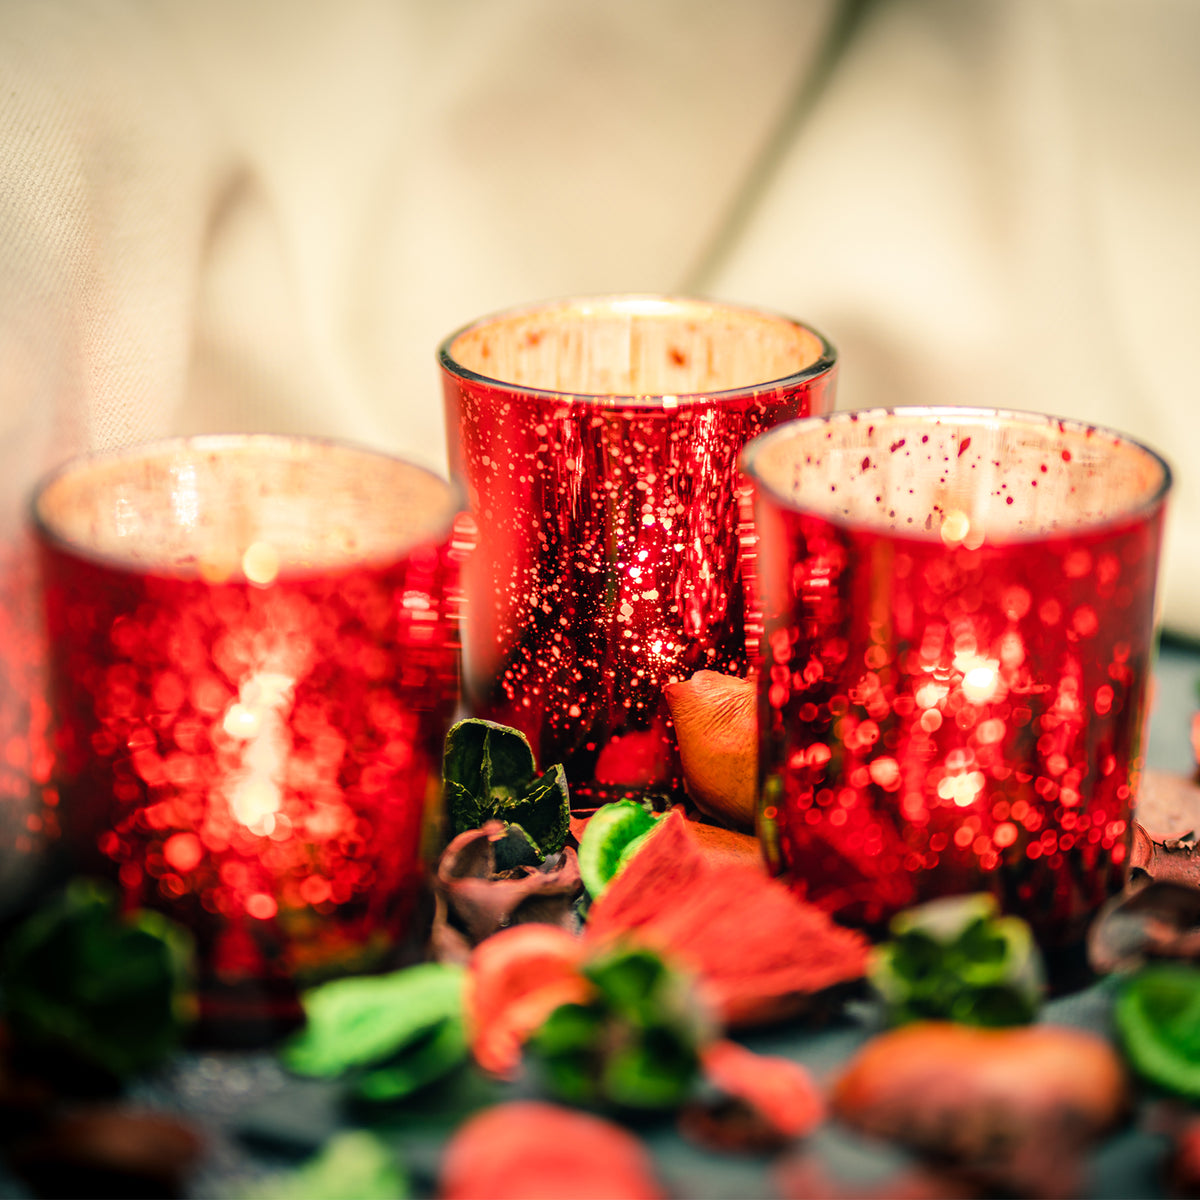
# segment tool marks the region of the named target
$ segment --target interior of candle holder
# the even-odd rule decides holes
[[[54,474],[35,496],[34,518],[43,535],[87,557],[145,569],[199,574],[215,581],[241,574],[259,584],[282,572],[392,560],[415,546],[446,536],[458,508],[456,492],[446,481],[416,465],[362,449],[312,439],[251,435],[182,438],[74,460]]]
[[[465,373],[520,388],[582,396],[678,396],[750,389],[829,366],[833,351],[816,333],[784,317],[733,306],[686,299],[635,296],[572,300],[500,315],[476,324],[453,337],[442,349],[442,362],[452,373]]]
[[[797,509],[864,528],[973,545],[987,541],[1021,540],[1095,526],[1153,510],[1171,483],[1168,467],[1156,453],[1110,430],[1033,414],[987,410],[903,408],[897,410],[848,412],[791,423],[763,436],[747,453],[747,469],[774,497]]]

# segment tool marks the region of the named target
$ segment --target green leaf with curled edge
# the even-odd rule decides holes
[[[365,1130],[351,1130],[338,1133],[327,1142],[320,1152],[297,1169],[252,1182],[238,1193],[240,1200],[310,1200],[314,1197],[352,1197],[356,1200],[402,1200],[412,1194],[408,1176],[393,1152],[379,1137]]]
[[[370,1100],[397,1100],[447,1075],[466,1060],[468,1051],[463,1018],[464,968],[452,964],[424,963],[385,975],[344,978],[313,989],[301,996],[307,1025],[282,1048],[280,1056],[285,1065],[296,1074],[317,1077],[347,1077],[357,1095]]]
[[[1150,965],[1123,981],[1114,1008],[1114,1021],[1120,1041],[1130,1062],[1139,1075],[1169,1092],[1200,1102],[1200,969],[1186,963],[1170,962]]]
[[[1030,1023],[1037,1014],[1044,990],[1044,972],[1039,952],[1028,925],[1017,917],[999,916],[995,899],[986,893],[942,898],[901,912],[890,923],[891,940],[876,948],[869,975],[873,987],[884,1003],[891,1024],[927,1019],[944,1019],[964,1024],[994,1027]]]
[[[4,1009],[17,1043],[26,1049],[59,1055],[101,1070],[117,1079],[125,1079],[162,1062],[178,1045],[195,1009],[192,985],[193,944],[187,931],[161,914],[143,909],[122,915],[116,890],[102,881],[79,878],[16,929],[4,947],[3,968]]]
[[[538,778],[534,756],[526,736],[518,730],[482,719],[470,718],[458,722],[447,732],[443,768],[446,806],[453,836],[479,827],[492,818],[521,826],[536,847],[539,861],[563,849],[570,827],[569,792],[564,770],[558,763]]]

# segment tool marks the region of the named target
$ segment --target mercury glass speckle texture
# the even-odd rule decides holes
[[[423,840],[436,813],[442,740],[457,701],[457,561],[450,528],[457,505],[450,485],[409,464],[331,444],[275,438],[216,438],[172,443],[71,464],[41,491],[37,509],[62,750],[64,834],[79,866],[116,875],[129,903],[158,907],[189,926],[197,938],[206,997],[231,989],[287,998],[293,985],[385,962],[409,934],[424,877]]]
[[[35,553],[31,539],[23,534],[0,540],[0,909],[15,900],[43,848],[57,837],[59,797],[53,773],[54,759],[50,706],[47,700],[47,645],[37,598]]]
[[[1110,432],[1032,415],[965,410],[900,409],[794,423],[759,440],[746,452],[759,540],[752,570],[765,616],[759,691],[762,834],[769,858],[796,890],[846,921],[875,928],[905,906],[941,895],[985,889],[1032,922],[1044,944],[1074,943],[1097,904],[1120,885],[1142,755],[1146,690],[1154,636],[1154,595],[1168,470],[1156,455]]]
[[[736,490],[738,453],[751,437],[783,420],[828,410],[834,398],[834,352],[818,335],[791,320],[728,306],[648,296],[569,301],[489,318],[449,338],[441,350],[452,471],[464,480],[479,529],[479,546],[468,567],[465,694],[471,712],[524,730],[542,766],[564,762],[577,812],[631,792],[670,792],[680,786],[677,756],[662,689],[702,668],[744,674],[747,663]]]

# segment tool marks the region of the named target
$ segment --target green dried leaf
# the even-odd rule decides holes
[[[191,984],[193,948],[189,933],[159,913],[141,910],[122,916],[115,890],[100,881],[76,880],[54,901],[26,920],[6,943],[3,962],[4,1006],[16,1039],[25,1048],[46,1050],[84,1061],[121,1080],[160,1063],[177,1046],[192,1012]]]
[[[401,1056],[411,1048],[418,1066],[409,1067],[414,1077],[428,1075],[425,1082],[451,1069],[467,1055],[462,1028],[462,995],[465,972],[461,966],[426,962],[388,975],[355,977],[337,980],[308,991],[302,998],[307,1024],[281,1051],[281,1058],[289,1069],[304,1076],[333,1077],[352,1071],[388,1066],[399,1071],[405,1064]],[[443,1069],[429,1076],[430,1039],[436,1043]]]
[[[657,823],[652,815],[640,804],[632,800],[621,800],[601,806],[588,821],[579,844],[579,868],[584,885],[592,899],[598,899],[628,859],[623,857],[630,847],[638,846],[656,830]]]
[[[253,1184],[241,1193],[242,1200],[311,1200],[315,1197],[337,1197],[341,1200],[402,1200],[412,1194],[409,1179],[393,1152],[381,1139],[366,1131],[356,1130],[339,1133],[332,1138],[321,1151],[297,1170]]]
[[[532,1038],[528,1046],[549,1090],[568,1102],[599,1108],[623,1110],[662,1110],[685,1102],[699,1075],[699,1048],[711,1032],[686,980],[671,969],[652,951],[620,949],[595,960],[582,969],[595,988],[595,998],[585,1004],[565,1004],[554,1011]]]
[[[461,784],[452,780],[446,780],[444,787],[445,804],[451,830],[455,836],[468,830],[479,828],[484,822],[486,817],[478,799]]]
[[[443,770],[447,808],[453,836],[479,827],[490,818],[521,826],[537,848],[537,862],[563,848],[570,829],[569,791],[563,767],[557,764],[536,779],[536,764],[528,741],[520,731],[487,720],[469,719],[456,723],[447,734]]]
[[[1123,982],[1114,1007],[1114,1018],[1120,1040],[1130,1062],[1138,1074],[1162,1088],[1195,1101],[1200,1100],[1200,969],[1183,963],[1162,963],[1146,967]]]
[[[485,720],[472,718],[458,722],[447,732],[443,770],[445,781],[459,784],[485,807],[521,794],[535,777],[536,771],[533,752],[526,737],[518,730]]]
[[[697,1073],[697,1054],[695,1046],[682,1030],[663,1026],[650,1026],[640,1039],[619,1048],[610,1055],[604,1067],[603,1090],[610,1103],[619,1108],[659,1109],[676,1107],[687,1100]]]
[[[510,823],[505,829],[504,836],[491,843],[495,872],[499,874],[511,871],[520,866],[536,867],[544,858],[538,845],[520,824]]]
[[[561,764],[556,764],[519,794],[499,807],[497,814],[501,819],[521,825],[539,847],[543,856],[556,853],[562,850],[570,830],[570,814],[569,791],[564,769]]]
[[[1029,927],[1018,918],[999,916],[994,898],[985,894],[943,898],[899,913],[890,924],[892,939],[875,951],[870,975],[873,986],[883,1000],[893,1025],[921,1019],[946,1019],[965,1024],[999,1026],[1028,1023],[1036,1017],[1044,988],[1042,961]]]
[[[359,1078],[355,1086],[355,1093],[362,1099],[379,1102],[400,1100],[444,1077],[468,1059],[468,1049],[464,1022],[461,1014],[445,1019],[420,1038],[406,1045],[402,1054],[387,1065],[368,1071]]]

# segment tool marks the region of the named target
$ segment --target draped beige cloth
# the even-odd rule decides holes
[[[1164,593],[1168,626],[1200,637],[1200,114],[1200,5],[1188,0],[745,0],[6,0],[0,7],[0,538],[15,528],[32,478],[67,452],[176,431],[263,429],[337,435],[444,465],[444,437],[434,347],[452,329],[488,311],[569,293],[691,291],[782,310],[815,324],[837,344],[842,360],[841,407],[905,403],[1001,405],[1077,416],[1128,430],[1166,453],[1177,473]]]

